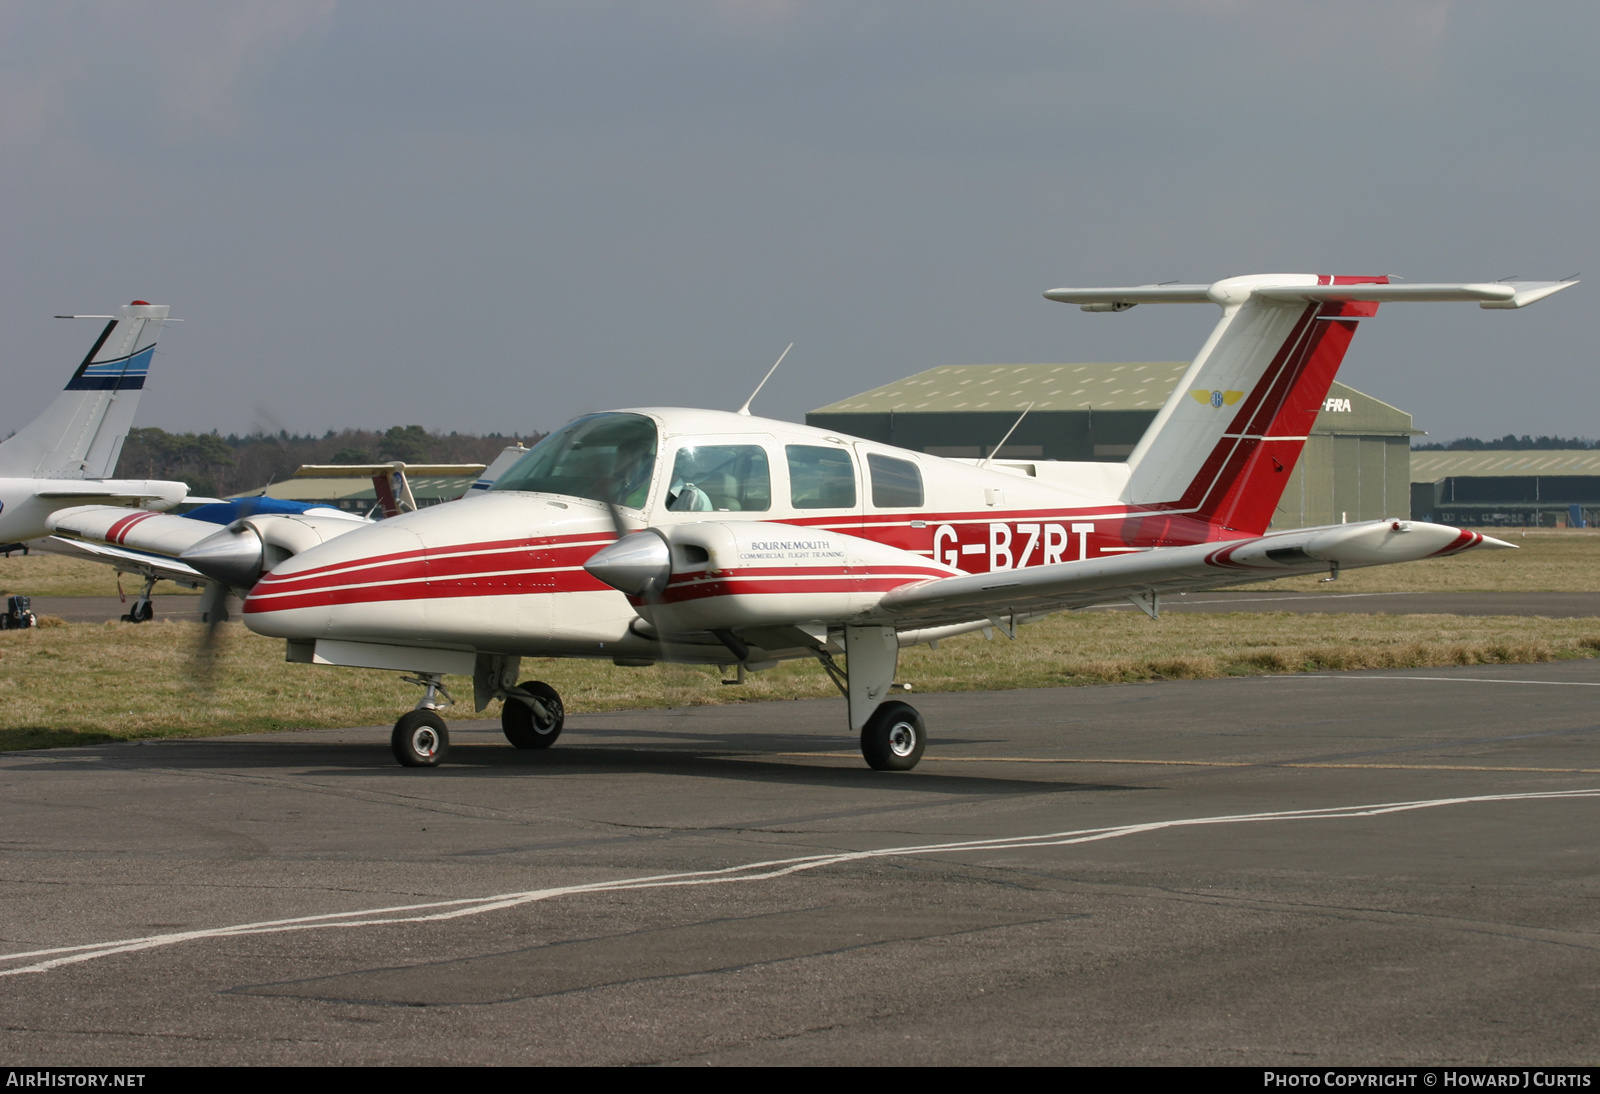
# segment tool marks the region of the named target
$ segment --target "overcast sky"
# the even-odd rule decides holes
[[[813,2],[475,3],[67,3],[0,3],[0,435],[20,427],[60,388],[96,332],[51,314],[105,311],[137,297],[174,307],[137,423],[177,430],[325,429],[416,422],[441,431],[545,430],[582,411],[632,405],[738,406],[785,344],[797,345],[754,409],[783,419],[935,364],[1189,359],[1217,316],[1208,305],[1089,315],[1039,296],[1052,286],[1210,280],[1250,272],[1394,273],[1418,281],[1597,274],[1600,3],[1405,2],[832,3]],[[1435,438],[1522,432],[1599,435],[1597,280],[1522,312],[1484,312],[1471,305],[1389,305],[1358,333],[1340,379],[1409,411]]]

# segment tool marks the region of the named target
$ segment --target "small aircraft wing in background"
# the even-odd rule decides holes
[[[99,505],[78,506],[58,511],[47,520],[53,535],[35,544],[45,552],[110,564],[120,572],[139,573],[147,582],[128,621],[141,622],[151,618],[150,597],[155,581],[166,578],[186,587],[206,586],[208,596],[201,609],[204,616],[222,610],[229,589],[248,590],[264,568],[306,546],[370,523],[366,518],[321,505],[259,497],[207,502],[183,516]],[[214,565],[221,559],[224,575],[238,580],[218,580],[213,571],[201,572],[182,557],[194,550]]]

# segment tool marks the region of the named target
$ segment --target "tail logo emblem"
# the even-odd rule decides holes
[[[1238,402],[1243,396],[1244,392],[1235,390],[1225,391],[1208,391],[1201,389],[1191,391],[1192,398],[1203,405],[1208,404],[1213,407],[1231,406]]]

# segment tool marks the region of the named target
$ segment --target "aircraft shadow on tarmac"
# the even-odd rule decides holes
[[[437,768],[406,771],[395,766],[384,742],[297,742],[287,735],[274,739],[211,739],[200,741],[166,741],[144,747],[121,745],[95,747],[105,765],[130,770],[232,774],[248,778],[258,771],[283,781],[332,777],[430,780],[494,777],[654,774],[917,793],[998,795],[1158,789],[1145,785],[994,777],[990,775],[932,770],[927,762],[913,772],[877,772],[863,765],[819,766],[779,752],[768,735],[745,751],[742,738],[719,738],[714,755],[704,746],[561,746],[545,751],[519,751],[500,744],[453,743],[448,762]],[[57,762],[37,761],[30,769],[84,772],[88,756],[76,748],[70,757],[64,749]],[[819,748],[818,752],[844,751],[842,746]]]

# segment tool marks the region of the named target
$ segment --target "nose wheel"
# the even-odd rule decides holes
[[[906,771],[915,767],[922,756],[926,739],[924,723],[916,709],[905,702],[889,701],[881,704],[867,721],[861,732],[861,749],[867,764],[875,770]]]
[[[446,723],[434,710],[418,709],[403,714],[395,724],[391,740],[392,753],[400,764],[407,767],[430,767],[439,765],[448,754],[449,738]]]

